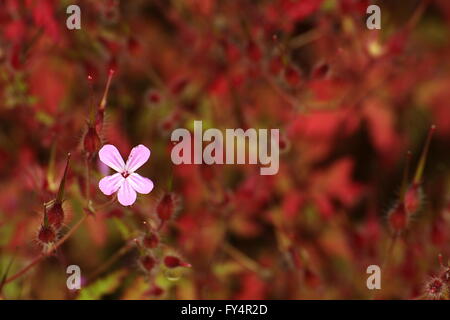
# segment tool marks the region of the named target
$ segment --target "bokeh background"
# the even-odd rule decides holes
[[[1,297],[7,299],[404,299],[448,297],[445,293],[434,296],[429,283],[441,270],[437,255],[442,254],[444,265],[450,256],[449,204],[450,82],[450,1],[267,0],[67,1],[0,0],[0,261]],[[280,128],[280,172],[273,176],[259,176],[259,165],[172,165],[170,134],[175,128],[192,128],[193,120],[202,120],[205,128]],[[96,183],[106,173],[94,152],[105,142],[116,145],[125,159],[133,146],[144,143],[153,153],[139,173],[153,180],[156,188],[148,195],[140,195],[134,206],[126,208],[101,193]],[[408,149],[411,153],[410,183],[431,124],[436,124],[421,185],[420,208],[395,237],[388,215],[399,202]],[[55,198],[69,152],[73,155],[65,182],[63,227],[57,231],[57,238],[62,239],[81,218],[88,216],[66,240],[17,279],[7,280],[52,246],[38,240],[44,219],[44,204]],[[366,288],[366,268],[373,263],[382,267],[382,289],[375,293]],[[366,7],[373,2],[381,7],[382,30],[366,29]],[[83,289],[71,291],[66,288],[67,265],[80,265]],[[66,7],[72,3],[81,7],[81,30],[66,29]],[[114,70],[103,119],[99,119],[98,107],[102,99],[110,70]],[[142,240],[153,236],[150,247]],[[153,264],[142,263],[149,255]]]

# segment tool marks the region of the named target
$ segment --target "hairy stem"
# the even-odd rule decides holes
[[[87,215],[84,215],[69,231],[46,252],[41,254],[36,257],[27,265],[22,269],[4,281],[4,285],[5,284],[9,283],[21,277],[44,259],[49,256],[63,244],[82,224],[87,217]]]

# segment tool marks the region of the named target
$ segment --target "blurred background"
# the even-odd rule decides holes
[[[0,257],[1,297],[5,299],[386,299],[448,298],[448,294],[430,286],[442,270],[437,255],[442,254],[444,266],[450,257],[449,237],[450,127],[450,2],[445,0],[415,1],[303,0],[202,0],[68,1],[0,0]],[[276,176],[261,176],[255,165],[172,165],[170,134],[175,128],[192,128],[194,120],[203,120],[203,128],[280,128],[280,170]],[[117,146],[125,160],[132,147],[142,143],[153,151],[150,159],[138,172],[154,181],[155,189],[148,195],[140,195],[133,207],[124,207],[98,190],[98,182],[107,172],[95,154],[104,142]],[[43,238],[44,213],[54,206],[69,151],[72,155],[65,183],[62,226],[54,229],[55,239]],[[426,166],[418,184],[413,179],[430,127],[436,125],[429,147]],[[368,265],[382,266],[382,290],[372,291],[366,287]],[[81,267],[82,290],[68,290],[66,285],[68,264]],[[366,8],[372,3],[381,7],[381,30],[368,30]],[[81,30],[68,30],[66,8],[73,3],[81,8]],[[411,154],[406,197],[403,178],[410,150]],[[47,254],[24,273],[19,273],[42,254]],[[105,93],[108,76],[112,73],[109,90]],[[407,213],[399,209],[409,200]]]

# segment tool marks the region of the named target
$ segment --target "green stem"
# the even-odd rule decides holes
[[[437,126],[433,125],[432,125],[429,130],[426,142],[420,159],[417,167],[414,179],[414,184],[417,185],[421,183],[421,181],[426,162],[428,151],[432,136]]]

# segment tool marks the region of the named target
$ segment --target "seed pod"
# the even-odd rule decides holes
[[[38,233],[38,239],[41,243],[45,244],[49,244],[55,241],[56,237],[56,233],[53,227],[49,225],[45,225],[45,224],[41,226],[41,228]]]
[[[433,278],[426,284],[426,288],[425,288],[427,296],[428,296],[433,299],[441,299],[446,293],[446,287],[444,283],[441,279],[437,278]]]
[[[147,255],[140,258],[140,263],[144,270],[149,271],[153,270],[156,264],[156,261],[152,256],[148,255]]]
[[[62,203],[56,202],[47,210],[47,215],[48,223],[55,228],[58,229],[62,226],[64,219],[64,211],[62,207]]]
[[[407,215],[403,204],[398,203],[389,211],[388,216],[388,220],[389,226],[392,232],[396,234],[400,233],[406,229],[409,223],[409,216]]]
[[[88,129],[84,137],[83,142],[84,151],[88,154],[91,155],[95,153],[99,149],[101,142],[96,130],[94,126],[88,125]]]
[[[166,193],[159,202],[156,208],[157,213],[159,218],[162,220],[160,221],[165,221],[169,220],[172,216],[175,210],[175,202],[174,195],[171,193]]]
[[[149,249],[152,249],[157,247],[159,243],[159,239],[157,235],[155,233],[151,232],[150,232],[144,236],[142,240],[142,242],[143,246]]]
[[[422,202],[422,188],[418,185],[414,185],[409,188],[408,189],[405,194],[404,204],[405,210],[409,215],[416,213],[420,209]]]
[[[192,266],[188,263],[181,261],[178,257],[172,256],[166,256],[164,259],[164,263],[166,267],[170,268],[183,267],[190,267]]]

